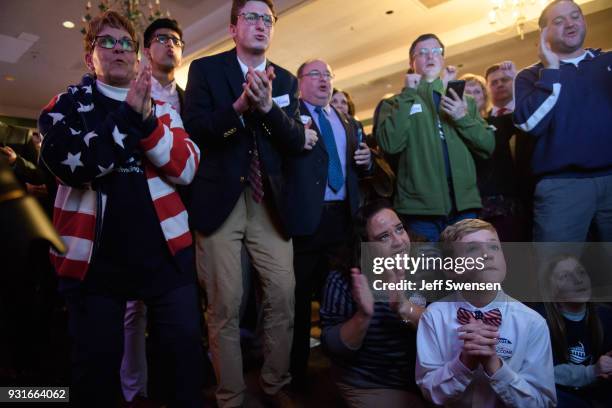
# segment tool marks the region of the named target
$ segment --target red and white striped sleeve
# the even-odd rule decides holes
[[[140,145],[149,161],[154,165],[165,178],[175,184],[188,185],[193,179],[200,161],[200,152],[198,147],[189,137],[184,128],[178,112],[167,103],[156,101],[155,112],[157,119],[157,126],[149,136],[140,141]]]

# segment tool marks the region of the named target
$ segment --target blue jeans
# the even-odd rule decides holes
[[[119,375],[123,352],[125,299],[88,293],[79,288],[66,293],[66,302],[69,314],[69,329],[72,339],[72,380],[70,400],[74,407],[96,407],[105,408],[117,406],[120,390],[120,382]],[[169,393],[168,407],[202,407],[204,403],[202,393],[204,364],[201,342],[201,321],[196,283],[171,290],[154,298],[144,299],[147,309],[152,343],[159,349],[161,370],[167,376],[166,381]]]
[[[612,242],[612,175],[598,177],[586,178],[561,178],[543,179],[537,183],[534,196],[534,242],[585,242],[592,223],[597,241]]]
[[[449,216],[433,216],[411,215],[400,214],[401,219],[408,230],[413,233],[421,236],[425,238],[430,242],[437,242],[442,232],[446,227],[464,219],[478,218],[476,212],[468,210],[458,213],[454,213]]]

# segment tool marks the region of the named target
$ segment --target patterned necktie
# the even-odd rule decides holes
[[[248,178],[251,188],[253,198],[256,203],[260,203],[263,199],[264,194],[263,185],[263,181],[259,156],[258,148],[256,139],[254,134],[253,141],[253,154],[252,154]]]
[[[501,311],[497,308],[488,311],[483,313],[481,310],[470,311],[462,307],[460,307],[457,312],[457,318],[460,324],[464,325],[469,323],[471,317],[475,318],[474,319],[483,321],[485,324],[497,327],[501,325],[502,320],[502,316]]]
[[[344,178],[333,132],[332,127],[329,121],[326,117],[321,107],[316,107],[315,111],[318,115],[318,122],[321,133],[328,155],[328,186],[335,192],[339,191],[342,187],[344,183]]]
[[[509,109],[502,107],[497,112],[496,117],[500,117],[500,116],[504,115],[509,112]]]

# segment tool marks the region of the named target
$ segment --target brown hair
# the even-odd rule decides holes
[[[544,306],[546,313],[546,319],[550,334],[552,349],[555,359],[563,363],[567,363],[569,359],[566,326],[558,302],[554,302],[552,298],[548,299],[545,298]],[[603,328],[597,313],[597,303],[586,302],[586,321],[587,331],[590,335],[593,361],[601,355],[603,343]],[[551,280],[552,274],[559,263],[568,259],[574,259],[580,263],[580,262],[575,256],[568,254],[562,254],[552,259],[546,268],[541,285],[545,296],[552,296],[552,284]]]
[[[545,6],[540,15],[538,21],[538,25],[540,29],[541,29],[545,28],[548,24],[547,14],[550,9],[559,3],[566,1],[568,1],[574,3],[580,12],[583,14],[582,10],[578,4],[577,4],[572,0],[553,0],[552,2]]]
[[[440,45],[443,51],[442,50],[442,55],[444,55],[445,48],[438,36],[432,33],[426,33],[428,34],[423,34],[418,37],[412,43],[409,50],[409,58],[411,66],[412,64],[414,51],[418,43],[429,39],[435,39]]]
[[[496,233],[497,232],[493,225],[481,219],[464,219],[454,224],[447,226],[442,232],[440,236],[440,242],[447,242],[445,243],[455,242],[470,234],[483,230],[487,230]]]
[[[132,40],[136,41],[136,53],[138,50],[138,43],[135,31],[130,21],[124,16],[112,10],[108,10],[100,15],[93,18],[87,25],[86,32],[84,38],[84,47],[86,53],[90,53],[93,48],[93,44],[99,32],[106,26],[114,28],[126,30],[130,36]]]
[[[338,89],[334,88],[332,93],[332,97],[337,93],[342,93],[345,97],[347,101],[348,110],[349,116],[354,117],[355,116],[355,112],[356,110],[354,102],[348,92]]]
[[[269,7],[271,11],[275,21],[278,19],[274,6],[273,0],[233,0],[231,9],[230,22],[233,26],[237,24],[238,17],[241,11],[244,7],[248,1],[258,1],[264,3]]]

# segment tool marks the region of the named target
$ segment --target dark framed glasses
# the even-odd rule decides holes
[[[242,16],[245,21],[250,25],[256,25],[259,19],[261,19],[266,27],[272,27],[275,21],[275,17],[269,14],[260,14],[253,12],[246,13],[242,13],[238,16]]]
[[[120,40],[108,35],[104,36],[97,36],[92,43],[92,48],[96,45],[102,48],[107,49],[114,49],[115,45],[119,42],[119,46],[122,51],[131,52],[137,51],[138,47],[138,42],[126,37],[121,38]]]
[[[155,36],[153,40],[163,45],[167,44],[169,41],[173,46],[183,48],[185,44],[180,38],[171,35],[163,34],[159,34]]]

